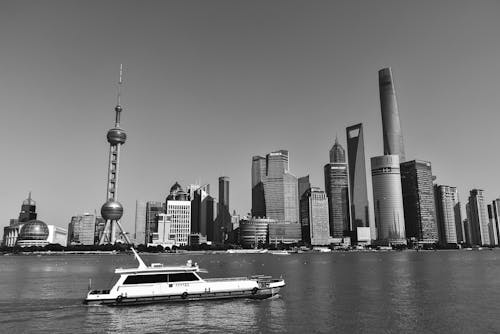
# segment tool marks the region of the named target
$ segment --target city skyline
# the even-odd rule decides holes
[[[123,62],[126,81],[123,88],[122,103],[124,108],[122,125],[130,137],[123,149],[120,176],[120,199],[125,211],[122,221],[127,232],[133,233],[136,200],[157,201],[165,197],[171,184],[178,180],[183,186],[198,180],[215,187],[219,175],[231,177],[231,209],[245,215],[251,209],[249,160],[256,154],[287,148],[295,175],[311,175],[311,185],[322,185],[325,155],[337,133],[342,146],[346,147],[345,127],[361,122],[364,126],[365,162],[383,151],[377,71],[390,65],[395,76],[399,113],[404,134],[406,160],[423,159],[431,161],[438,183],[456,185],[463,201],[471,188],[483,189],[488,203],[500,194],[500,181],[494,177],[500,158],[485,152],[495,151],[495,125],[499,120],[500,56],[498,5],[486,2],[473,7],[456,3],[452,14],[444,3],[429,5],[387,3],[362,5],[330,3],[298,6],[299,2],[277,3],[253,2],[231,6],[229,2],[215,1],[208,4],[157,4],[137,11],[132,2],[104,3],[95,18],[95,6],[74,2],[59,4],[57,14],[53,3],[24,5],[10,2],[0,14],[0,38],[6,54],[0,61],[0,68],[5,69],[0,86],[0,148],[4,156],[0,185],[6,189],[0,196],[0,218],[3,227],[18,214],[19,200],[32,190],[40,220],[65,228],[75,214],[98,210],[103,203],[108,151],[105,134],[112,121],[116,94],[116,67]],[[60,206],[68,195],[68,189],[73,189],[71,205]],[[372,207],[371,179],[368,175],[368,197]],[[394,21],[378,26],[385,19]],[[91,20],[96,27],[87,27]]]

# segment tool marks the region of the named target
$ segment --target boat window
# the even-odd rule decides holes
[[[169,282],[191,281],[195,281],[200,280],[192,273],[189,272],[185,273],[181,273],[169,274]]]
[[[151,275],[134,275],[128,276],[125,280],[123,284],[140,284],[155,283],[159,283],[168,282],[168,275],[166,274],[153,274]]]

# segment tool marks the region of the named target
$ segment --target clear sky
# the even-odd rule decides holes
[[[133,234],[135,200],[164,200],[175,180],[184,186],[197,181],[211,184],[211,194],[217,198],[217,178],[225,174],[231,178],[230,207],[243,214],[251,210],[251,156],[279,149],[289,149],[291,171],[298,176],[310,174],[313,185],[324,188],[323,168],[336,135],[345,148],[345,127],[360,122],[364,123],[367,160],[383,153],[377,71],[390,65],[393,71],[407,158],[430,160],[439,183],[458,186],[463,202],[473,186],[485,189],[488,201],[500,195],[499,163],[500,87],[500,1],[410,1],[323,1],[259,0],[142,1],[0,0],[0,226],[8,225],[9,218],[17,218],[21,203],[32,190],[40,220],[66,228],[72,215],[99,210],[105,200],[108,156],[107,130],[113,126],[119,63],[124,63],[122,127],[128,132],[128,141],[122,149],[118,197],[126,209],[122,223]]]

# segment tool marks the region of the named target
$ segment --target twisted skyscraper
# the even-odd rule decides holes
[[[398,155],[400,163],[405,162],[405,153],[398,109],[394,86],[393,81],[391,68],[384,68],[379,71],[379,86],[383,131],[384,155]]]

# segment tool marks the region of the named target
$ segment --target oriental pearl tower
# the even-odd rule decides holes
[[[120,229],[121,233],[130,245],[130,242],[119,222],[119,221],[123,214],[123,206],[117,200],[118,179],[119,169],[119,159],[121,146],[125,143],[127,137],[125,132],[120,126],[120,116],[123,109],[120,104],[122,77],[122,65],[120,65],[120,73],[118,85],[117,104],[115,108],[115,126],[107,132],[107,141],[110,143],[108,173],[107,194],[107,200],[101,208],[101,214],[105,221],[106,221],[103,233],[100,239],[100,244],[114,244],[116,241],[117,227]]]

